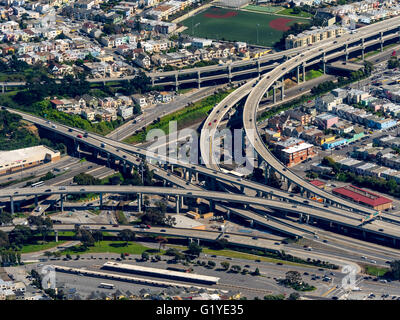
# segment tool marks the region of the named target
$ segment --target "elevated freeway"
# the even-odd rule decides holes
[[[398,33],[398,27],[400,24],[400,17],[390,19],[391,24],[375,24],[372,26],[358,29],[356,34],[351,34],[345,35],[335,40],[336,44],[332,42],[320,44],[309,49],[306,52],[288,60],[272,71],[264,76],[253,89],[246,100],[243,116],[244,129],[248,138],[261,159],[265,161],[267,174],[275,172],[286,179],[288,183],[297,185],[301,188],[302,194],[315,195],[322,198],[330,204],[334,204],[338,206],[369,215],[374,215],[376,211],[335,196],[308,183],[285,166],[270,152],[263,142],[257,130],[256,124],[257,118],[257,108],[265,92],[269,90],[275,82],[280,80],[285,74],[311,60],[320,57],[327,52],[352,41],[358,41],[374,34],[378,34],[382,35],[382,31],[389,31],[394,30]]]
[[[179,214],[180,198],[199,198],[221,203],[227,205],[231,205],[235,203],[243,205],[254,205],[261,206],[302,216],[308,222],[312,223],[313,219],[327,224],[332,228],[336,225],[339,230],[344,228],[350,233],[353,231],[359,231],[365,239],[385,239],[393,241],[394,246],[400,245],[400,229],[392,224],[382,221],[372,221],[367,224],[360,224],[361,219],[350,214],[346,215],[340,215],[326,212],[304,205],[295,205],[285,202],[236,194],[230,194],[228,199],[226,192],[210,192],[206,190],[196,190],[169,188],[134,186],[70,186],[48,187],[4,189],[0,189],[0,198],[8,198],[11,202],[15,197],[24,196],[55,195],[63,196],[69,194],[76,194],[95,193],[100,194],[100,200],[103,194],[137,194],[139,203],[144,194],[175,197],[177,210]],[[248,212],[245,217],[252,219],[257,223],[263,224],[265,217]]]
[[[12,109],[7,109],[11,112],[19,114],[26,120],[30,121],[41,127],[59,134],[74,141],[78,150],[80,144],[84,144],[92,148],[98,153],[104,153],[110,162],[118,160],[123,170],[128,170],[132,167],[139,167],[143,159],[160,165],[159,168],[149,162],[149,168],[154,171],[155,175],[171,184],[181,188],[194,187],[191,184],[192,179],[198,180],[199,175],[209,179],[216,180],[229,184],[233,184],[239,187],[242,192],[248,189],[256,191],[257,197],[266,197],[270,199],[278,199],[289,203],[305,205],[326,212],[342,215],[350,214],[348,211],[332,206],[325,205],[317,201],[309,200],[295,194],[274,188],[229,174],[207,168],[201,165],[191,164],[172,157],[162,155],[140,148],[90,133],[86,137],[78,138],[77,135],[84,135],[85,131],[78,129],[73,129],[67,126],[58,124],[56,126],[42,118],[34,116]],[[173,171],[174,167],[180,167],[183,171],[183,177],[186,181],[177,177],[167,170]],[[130,152],[136,155],[134,157]]]

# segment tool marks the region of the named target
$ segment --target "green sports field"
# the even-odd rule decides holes
[[[181,22],[187,28],[183,33],[198,37],[220,40],[241,41],[253,44],[270,47],[280,40],[285,30],[296,22],[301,23],[307,23],[307,20],[295,17],[284,17],[271,14],[259,13],[224,9],[215,7],[211,7],[206,10]],[[257,39],[257,29],[258,31],[258,42]]]

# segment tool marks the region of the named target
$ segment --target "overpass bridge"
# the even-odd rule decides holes
[[[385,239],[396,247],[400,245],[400,229],[386,222],[380,221],[372,221],[367,224],[361,223],[361,219],[350,214],[351,213],[341,215],[325,212],[303,205],[295,205],[285,202],[248,196],[239,194],[230,194],[228,199],[226,192],[210,192],[206,190],[183,189],[136,186],[113,186],[103,185],[101,186],[64,186],[52,187],[20,188],[0,189],[0,199],[5,198],[9,199],[12,206],[15,197],[23,196],[60,195],[60,202],[65,195],[72,194],[82,194],[93,193],[100,194],[101,201],[103,194],[134,194],[138,196],[139,207],[144,194],[164,196],[171,196],[176,198],[176,209],[178,214],[180,209],[180,198],[190,198],[195,199],[199,198],[228,205],[237,204],[246,206],[253,205],[260,206],[297,215],[304,219],[308,223],[312,223],[315,221],[328,225],[332,228],[337,228],[338,231],[343,230],[350,234],[357,232],[366,240],[379,239]],[[263,224],[266,218],[260,215],[254,214],[250,212],[242,211],[246,218],[253,219],[255,223]]]

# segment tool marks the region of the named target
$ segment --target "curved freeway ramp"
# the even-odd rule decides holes
[[[305,191],[318,196],[333,204],[368,215],[375,214],[376,211],[343,199],[338,197],[318,188],[304,180],[286,167],[270,152],[263,142],[257,130],[256,122],[257,120],[257,109],[264,94],[271,86],[288,72],[308,61],[312,59],[317,58],[327,51],[332,50],[333,47],[340,46],[352,40],[358,40],[363,36],[368,36],[372,30],[375,32],[385,31],[389,28],[384,24],[380,24],[359,29],[356,35],[348,35],[340,37],[339,40],[335,40],[336,46],[333,40],[311,48],[305,52],[288,60],[272,71],[262,77],[262,80],[253,88],[246,101],[243,116],[243,122],[246,133],[251,143],[259,155],[267,164],[271,169],[287,179],[288,181],[297,185]],[[399,17],[390,20],[400,26],[400,17]]]

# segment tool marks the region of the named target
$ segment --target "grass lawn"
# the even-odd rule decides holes
[[[283,8],[284,7],[276,6],[261,6],[253,5],[249,5],[243,8],[246,10],[258,12],[273,13],[275,13],[282,10]]]
[[[64,241],[60,241],[58,242],[53,241],[49,242],[46,242],[42,244],[38,243],[39,244],[32,244],[24,245],[21,250],[20,252],[21,254],[26,253],[30,253],[45,250],[47,250],[61,245],[66,242]]]
[[[283,15],[293,16],[305,18],[309,18],[312,17],[312,14],[308,13],[309,12],[300,11],[300,13],[293,13],[293,8],[286,8],[280,11],[276,12],[276,14]]]
[[[143,252],[147,252],[150,254],[163,254],[166,252],[162,250],[159,253],[157,249],[150,248],[134,242],[129,242],[127,246],[126,246],[124,241],[101,241],[96,243],[94,247],[90,247],[85,251],[80,251],[77,247],[72,247],[64,251],[63,250],[63,254],[72,254],[95,253],[115,253],[119,254],[123,253],[136,254],[142,254]]]
[[[215,250],[203,247],[202,253],[210,255],[215,255],[228,257],[242,259],[251,260],[253,261],[257,259],[257,260],[274,263],[278,263],[279,262],[283,264],[288,265],[306,267],[313,267],[308,265],[278,259],[260,256],[247,253],[245,253],[237,251],[225,249],[219,250]],[[170,245],[168,246],[173,247],[182,250],[187,250],[187,247],[176,245]]]
[[[288,20],[283,22],[283,28],[285,25],[288,27],[296,22],[303,23],[308,23],[308,20],[302,18],[292,17],[289,19],[272,14],[243,11],[234,11],[220,8],[210,7],[209,9],[185,20],[181,23],[188,28],[183,33],[193,36],[212,39],[236,41],[243,41],[252,44],[256,44],[264,46],[271,47],[282,38],[284,30],[272,28],[269,24],[275,20]],[[258,35],[258,43],[257,40],[257,33]]]
[[[323,71],[321,70],[310,70],[306,72],[306,77],[305,75],[306,81],[308,81],[315,78],[319,77],[323,75]],[[299,77],[302,78],[302,76]]]
[[[390,271],[388,268],[383,268],[369,265],[365,265],[364,269],[366,274],[372,275],[375,276],[382,276],[386,274],[386,273]]]

